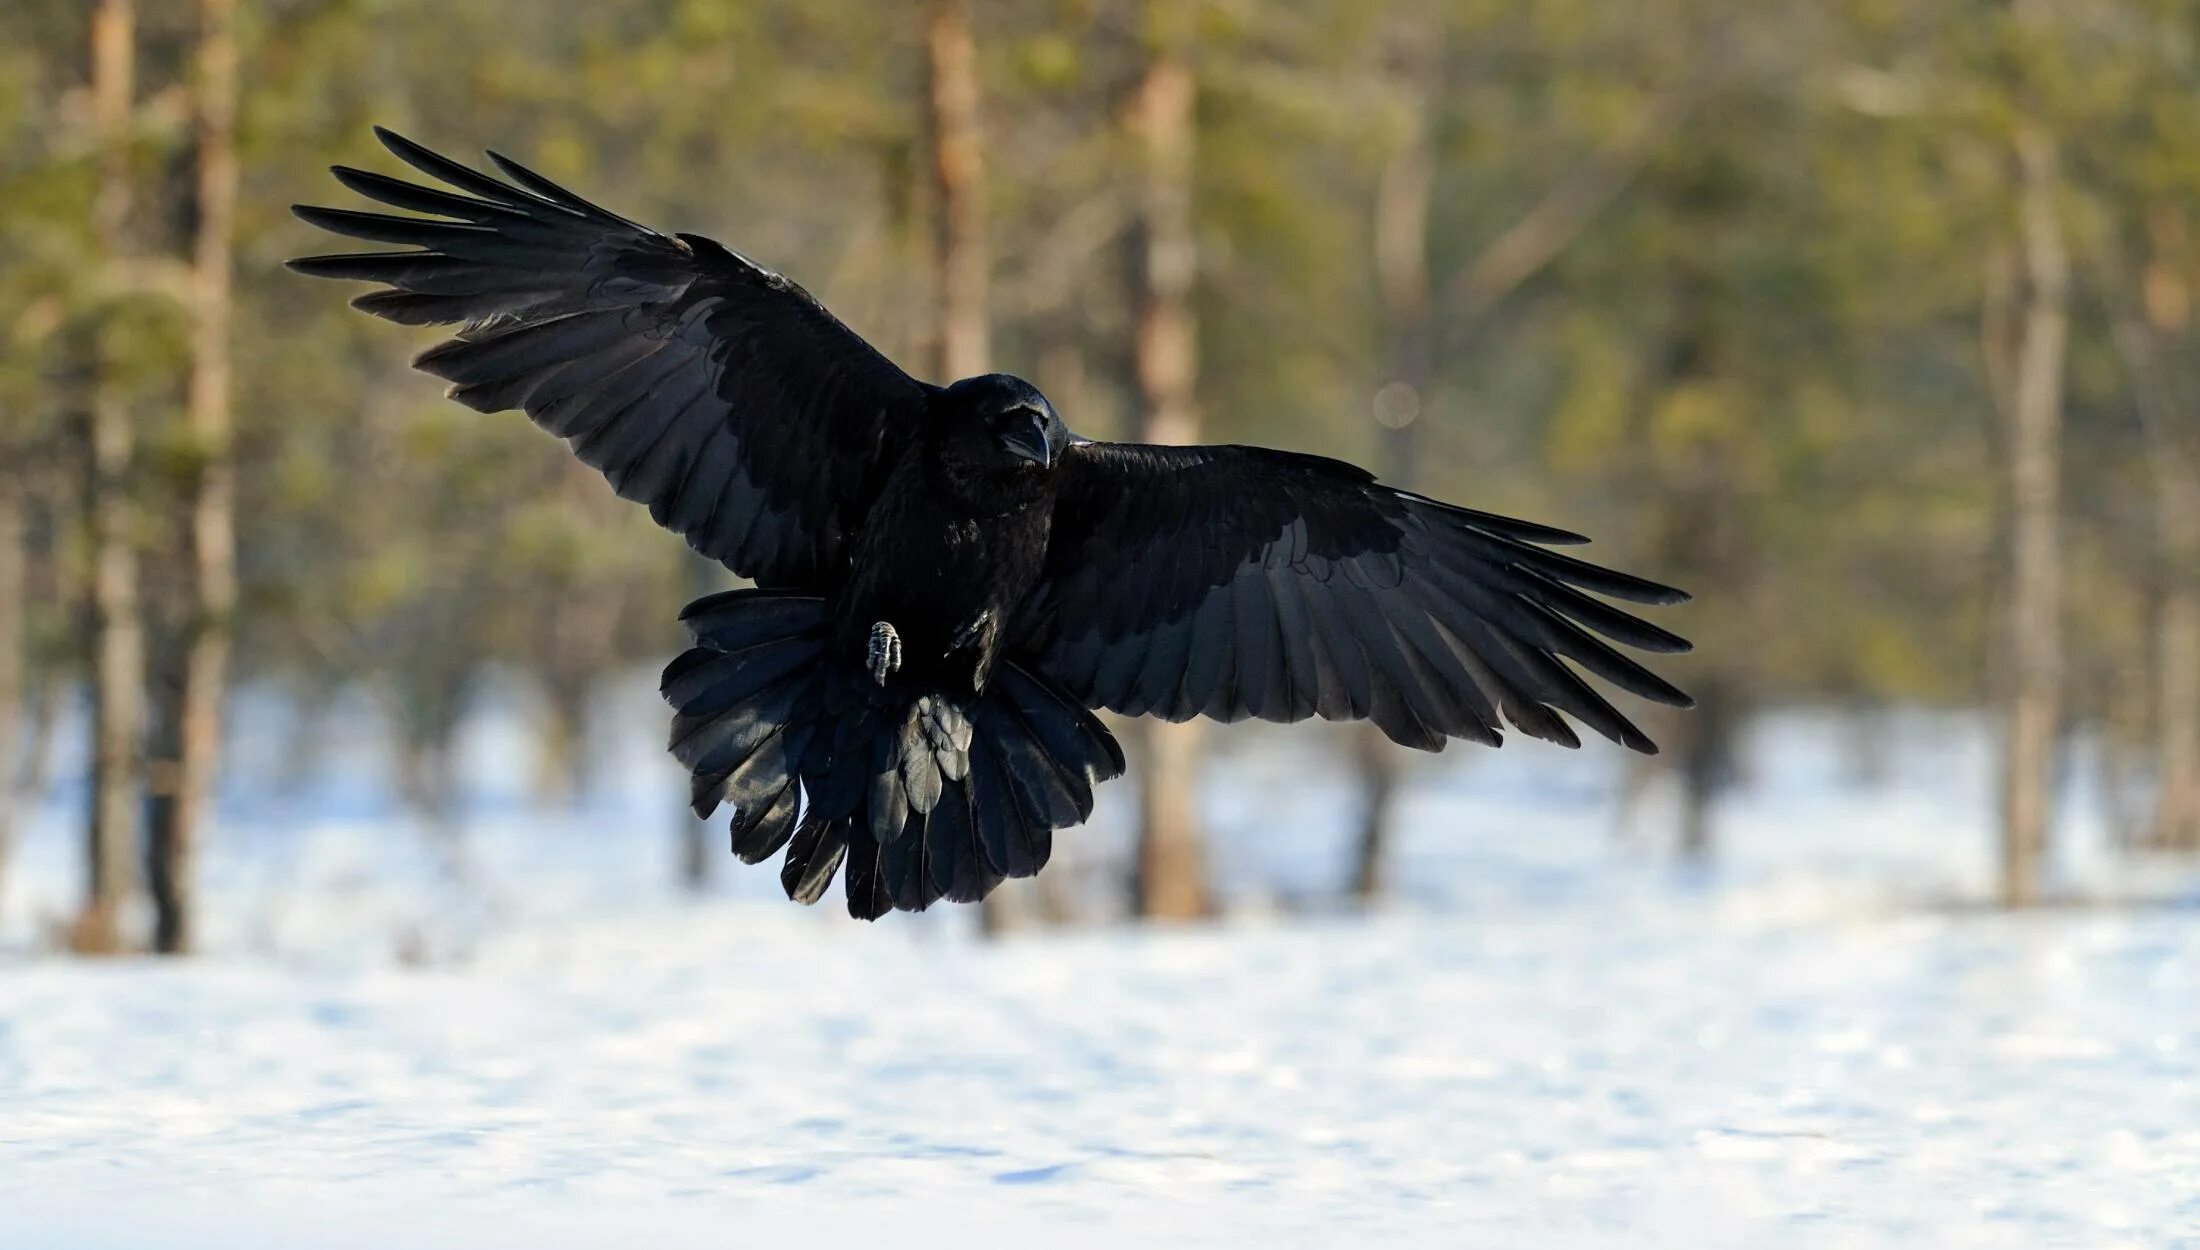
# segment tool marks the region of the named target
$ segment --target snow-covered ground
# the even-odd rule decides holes
[[[40,953],[40,930],[73,901],[77,867],[67,795],[41,812],[0,903],[0,1247],[276,1246],[985,1245],[1032,1236],[1070,1245],[2200,1246],[2200,891],[2107,854],[2086,796],[2072,798],[2062,880],[2149,906],[2060,908],[2015,918],[1985,912],[1987,744],[1959,720],[1884,717],[1875,751],[1846,720],[1784,716],[1751,743],[1749,783],[1723,811],[1717,869],[1678,868],[1660,845],[1657,795],[1628,832],[1615,816],[1616,751],[1455,750],[1418,768],[1401,812],[1396,903],[1371,918],[1334,908],[1353,800],[1332,733],[1233,730],[1209,797],[1230,919],[1182,931],[1096,927],[978,942],[964,913],[859,923],[778,900],[775,873],[722,862],[718,887],[698,899],[672,890],[678,788],[655,754],[659,715],[642,690],[621,699],[597,796],[575,811],[529,802],[523,707],[488,716],[475,735],[463,840],[455,853],[391,807],[372,735],[328,729],[328,765],[279,786],[284,744],[304,732],[271,706],[249,706],[233,791],[207,865],[208,955],[183,964],[77,962]],[[1089,889],[1116,867],[1129,786],[1115,785],[1060,867]]]

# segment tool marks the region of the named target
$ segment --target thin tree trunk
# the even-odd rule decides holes
[[[1434,162],[1430,132],[1442,57],[1433,31],[1405,28],[1400,53],[1419,90],[1413,134],[1383,171],[1376,210],[1376,263],[1385,312],[1389,382],[1378,394],[1376,417],[1385,427],[1385,478],[1410,487],[1429,397],[1437,322],[1427,249],[1427,224],[1433,193]],[[1449,280],[1443,291],[1444,315],[1456,336],[1473,333],[1510,295],[1564,252],[1653,158],[1663,141],[1713,95],[1739,64],[1736,56],[1714,56],[1710,73],[1659,99],[1615,144],[1581,158],[1507,229],[1489,239]],[[1363,900],[1379,895],[1387,829],[1401,758],[1378,730],[1364,725],[1356,754],[1362,778],[1362,822],[1354,863],[1354,893]]]
[[[402,727],[399,761],[399,787],[407,802],[421,816],[433,848],[449,880],[462,881],[472,875],[466,841],[458,756],[458,732],[464,705],[463,697],[455,694],[446,705],[422,709]]]
[[[2150,844],[2149,832],[2159,796],[2153,782],[2158,719],[2158,650],[2149,649],[2118,659],[2108,677],[2095,760],[2100,811],[2111,847],[2129,854]],[[2148,640],[2160,638],[2165,602],[2159,586],[2151,578],[2139,591]]]
[[[683,890],[699,894],[708,890],[714,878],[713,859],[710,853],[708,838],[709,822],[694,817],[690,812],[684,819],[681,834],[678,881]]]
[[[1074,326],[1061,319],[1042,330],[1043,343],[1038,352],[1036,383],[1058,410],[1065,413],[1091,412],[1093,393],[1088,383],[1085,357],[1078,343]],[[1042,924],[1060,927],[1079,921],[1082,910],[1077,886],[1084,877],[1089,858],[1079,854],[1089,843],[1056,841],[1049,870],[1036,877],[1018,899],[1012,895],[1012,905],[1023,905]],[[993,918],[981,913],[981,921],[991,929]],[[998,890],[987,901],[1001,896]]]
[[[2140,313],[2120,316],[2115,333],[2145,432],[2153,478],[2153,508],[2161,594],[2153,616],[2155,676],[2154,750],[2157,784],[2147,841],[2164,849],[2200,850],[2200,459],[2200,449],[2186,436],[2186,419],[2175,391],[2162,374],[2162,346],[2188,331],[2190,295],[2183,278],[2183,218],[2173,209],[2163,208],[2150,215],[2150,256],[2140,275]]]
[[[2174,394],[2151,369],[2153,409],[2148,425],[2155,475],[2155,520],[2165,576],[2158,622],[2157,655],[2161,676],[2157,722],[2158,799],[2150,836],[2157,845],[2179,851],[2200,853],[2200,458]],[[2154,213],[2152,227],[2156,260],[2149,275],[2146,324],[2148,346],[2189,331],[2190,294],[2182,276],[2185,268],[2163,253],[2183,252],[2183,217],[2171,208]]]
[[[601,685],[601,668],[604,657],[612,652],[625,603],[625,587],[615,584],[574,590],[558,613],[542,622],[536,676],[544,697],[545,715],[541,735],[539,791],[546,801],[569,807],[579,806],[595,785],[592,719]]]
[[[1687,715],[1675,718],[1676,764],[1680,772],[1681,802],[1678,850],[1685,859],[1698,862],[1709,859],[1715,844],[1713,816],[1718,796],[1730,785],[1734,768],[1733,755],[1739,723],[1736,693],[1727,675],[1715,671],[1702,678],[1695,689],[1696,705]]]
[[[710,848],[710,823],[693,815],[687,800],[689,789],[684,778],[680,784],[682,799],[680,806],[678,880],[681,887],[691,892],[700,893],[708,889],[714,880],[716,859]],[[699,599],[724,589],[724,568],[715,561],[691,552],[686,558],[687,593],[691,599]]]
[[[1724,440],[1699,438],[1686,457],[1670,458],[1652,514],[1660,566],[1682,585],[1716,585],[1730,601],[1747,601],[1758,561],[1742,517],[1734,451]],[[1734,778],[1738,734],[1747,715],[1747,656],[1734,656],[1707,668],[1692,682],[1694,706],[1660,719],[1667,727],[1658,733],[1671,750],[1655,758],[1679,788],[1675,852],[1687,860],[1706,861],[1714,850],[1713,812],[1717,800]],[[1727,370],[1732,348],[1711,310],[1710,275],[1695,259],[1683,257],[1669,280],[1678,310],[1645,398],[1652,402],[1717,381]],[[1715,210],[1699,219],[1700,228],[1717,230],[1723,215]]]
[[[2051,139],[2035,125],[2026,125],[2017,137],[2021,263],[2026,286],[2009,403],[2009,485],[2011,505],[2011,578],[2007,626],[2009,700],[2003,763],[2001,895],[2004,906],[2023,907],[2038,899],[2054,804],[2054,759],[2060,709],[2063,660],[2061,630],[2060,443],[2068,308],[2068,256],[2056,205],[2056,156]]]
[[[93,569],[91,600],[94,662],[93,771],[87,846],[88,890],[72,943],[85,952],[111,952],[120,949],[119,914],[134,884],[132,833],[137,820],[144,675],[144,651],[130,485],[135,436],[128,398],[117,376],[120,352],[112,327],[102,327],[90,414],[88,507]],[[92,105],[102,150],[94,225],[102,260],[119,266],[124,259],[131,190],[128,149],[134,74],[134,10],[132,0],[99,0],[91,15]]]
[[[1400,748],[1372,725],[1354,726],[1361,797],[1361,823],[1355,846],[1351,888],[1354,897],[1364,903],[1378,901],[1386,891],[1385,865],[1389,854],[1389,832],[1401,769]]]
[[[27,558],[24,502],[18,473],[0,469],[0,905],[4,905],[15,840],[20,796],[15,784],[26,716],[25,648],[26,640],[25,600]]]
[[[60,736],[58,732],[65,703],[73,686],[66,674],[56,672],[52,663],[41,663],[27,674],[26,683],[24,734],[26,740],[20,752],[20,766],[4,781],[15,797],[18,808],[41,801],[51,788],[54,776]]]
[[[937,298],[934,373],[942,384],[991,370],[988,255],[980,91],[969,0],[932,0],[925,33],[928,120],[932,149],[932,188],[935,199],[933,254]],[[981,933],[996,937],[1029,920],[1035,902],[1018,882],[1004,882],[981,903],[979,917]]]
[[[193,321],[187,407],[191,441],[197,457],[189,517],[191,600],[173,712],[178,722],[169,738],[176,749],[168,794],[150,808],[147,872],[155,911],[154,949],[164,955],[189,952],[196,928],[196,862],[216,783],[237,584],[235,564],[233,427],[229,339],[237,167],[234,149],[237,71],[235,0],[200,0],[200,37],[195,98],[197,115],[196,224],[192,276]]]
[[[1671,751],[1660,757],[1677,782],[1679,803],[1675,850],[1684,860],[1709,862],[1715,850],[1715,812],[1718,800],[1737,780],[1738,738],[1748,716],[1746,656],[1709,666],[1693,683],[1694,707],[1668,719]],[[1688,467],[1669,478],[1662,567],[1672,570],[1683,585],[1712,584],[1739,601],[1754,577],[1755,558],[1741,517],[1733,458],[1723,446],[1698,447]],[[1674,386],[1691,384],[1721,344],[1711,324],[1692,320],[1672,349],[1679,364],[1669,376]]]
[[[566,667],[553,657],[541,679],[544,699],[543,722],[541,727],[537,793],[546,804],[575,810],[582,804],[592,787],[590,711],[594,698],[594,683],[585,675]]]
[[[2170,587],[2159,616],[2158,659],[2161,689],[2156,747],[2158,790],[2150,840],[2157,846],[2187,852],[2200,851],[2200,589],[2191,584],[2199,575],[2188,562],[2185,584]]]
[[[986,372],[990,367],[990,324],[988,308],[988,263],[979,87],[968,0],[933,0],[926,31],[928,94],[933,151],[933,171],[937,204],[935,253],[938,272],[939,312],[937,371],[941,383]]]
[[[1196,328],[1191,300],[1196,272],[1193,209],[1195,83],[1180,34],[1181,12],[1165,0],[1152,0],[1147,9],[1155,43],[1132,104],[1131,122],[1141,155],[1139,216],[1143,231],[1133,365],[1141,401],[1140,438],[1152,443],[1192,443],[1199,438],[1196,402]],[[1138,722],[1143,740],[1140,825],[1131,903],[1134,915],[1183,920],[1207,914],[1210,904],[1197,798],[1201,729],[1197,721],[1174,724],[1149,719]]]
[[[1374,218],[1374,258],[1383,313],[1387,378],[1376,392],[1374,417],[1382,428],[1384,477],[1395,486],[1414,485],[1415,451],[1432,376],[1428,223],[1432,204],[1434,171],[1430,115],[1435,97],[1435,51],[1423,35],[1405,54],[1418,62],[1410,68],[1416,89],[1410,104],[1409,135],[1385,165],[1378,182]],[[1391,813],[1401,770],[1400,749],[1371,724],[1355,726],[1362,806],[1352,877],[1352,894],[1365,903],[1381,896]]]

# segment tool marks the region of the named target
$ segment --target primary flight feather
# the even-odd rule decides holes
[[[1583,537],[1390,489],[1348,463],[1256,447],[1113,444],[1077,438],[1034,386],[1003,374],[932,386],[902,372],[792,281],[705,237],[660,234],[592,204],[494,152],[500,180],[377,128],[392,154],[450,191],[340,166],[335,177],[360,195],[418,216],[299,206],[299,217],[336,234],[409,248],[293,260],[299,273],[380,284],[353,304],[392,321],[461,327],[414,363],[450,383],[450,396],[483,412],[519,408],[700,552],[756,584],[695,602],[682,613],[696,644],[667,667],[662,689],[675,711],[671,750],[691,772],[698,815],[731,804],[733,851],[752,864],[785,851],[782,880],[791,898],[814,903],[840,872],[850,912],[858,917],[981,898],[1004,878],[1034,875],[1047,861],[1053,832],[1090,815],[1093,786],[1124,772],[1123,754],[1092,709],[1167,718],[1371,720],[1396,742],[1433,751],[1453,737],[1498,745],[1503,725],[1577,747],[1567,716],[1638,752],[1656,746],[1580,674],[1657,703],[1688,707],[1687,696],[1614,646],[1676,654],[1689,644],[1609,603],[1678,604],[1684,593],[1550,550]]]

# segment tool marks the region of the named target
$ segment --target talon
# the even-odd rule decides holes
[[[902,662],[902,644],[897,632],[889,622],[879,621],[873,625],[869,637],[867,651],[867,668],[875,683],[883,687],[891,674],[898,670]]]
[[[992,615],[992,609],[987,609],[980,612],[977,617],[957,633],[950,647],[951,651],[964,649],[975,644]]]

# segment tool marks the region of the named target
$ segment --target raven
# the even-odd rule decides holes
[[[1657,748],[1570,665],[1650,701],[1686,708],[1688,696],[1611,645],[1678,654],[1687,642],[1607,603],[1679,604],[1683,592],[1549,550],[1584,537],[1387,487],[1349,463],[1260,447],[1124,445],[1078,438],[1030,383],[998,373],[936,386],[912,379],[787,278],[704,236],[660,233],[605,210],[493,151],[494,178],[377,127],[391,153],[444,188],[335,166],[344,187],[415,216],[298,206],[299,218],[337,234],[408,249],[298,258],[296,272],[380,284],[353,305],[395,322],[460,327],[413,363],[450,383],[449,397],[484,413],[519,408],[665,526],[754,585],[701,599],[682,612],[694,644],[664,671],[674,754],[689,771],[698,816],[730,803],[732,851],[751,864],[786,850],[781,879],[790,898],[816,902],[841,867],[852,916],[981,899],[1004,878],[1035,875],[1047,862],[1054,832],[1089,817],[1094,786],[1125,771],[1123,752],[1093,710],[1176,719],[1371,720],[1398,743],[1434,751],[1452,737],[1499,745],[1502,719],[1537,739],[1580,745],[1563,712],[1629,749]]]

